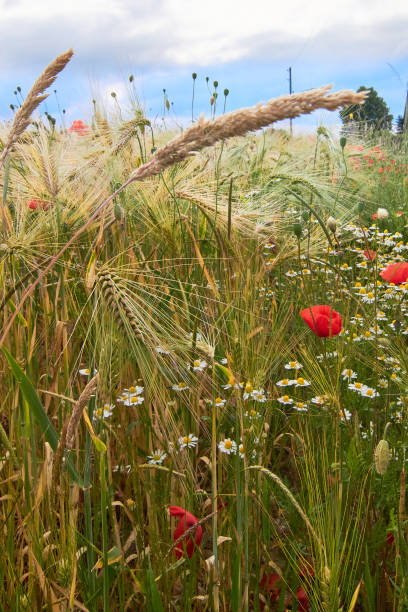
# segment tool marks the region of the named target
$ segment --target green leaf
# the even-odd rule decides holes
[[[25,400],[29,407],[30,411],[43,434],[46,440],[50,445],[53,451],[57,449],[59,438],[58,434],[51,422],[31,382],[14,358],[5,347],[1,347]],[[65,464],[72,480],[81,487],[83,488],[84,484],[80,476],[69,457],[66,457]]]
[[[160,595],[156,582],[154,578],[153,572],[151,567],[150,558],[149,559],[149,567],[147,571],[147,585],[148,599],[147,603],[150,604],[150,609],[154,612],[164,612],[162,601]]]

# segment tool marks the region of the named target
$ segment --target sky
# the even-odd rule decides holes
[[[395,119],[404,109],[408,80],[408,2],[401,0],[344,0],[337,4],[323,0],[251,0],[113,0],[72,0],[68,2],[52,0],[0,0],[0,37],[2,49],[0,56],[0,119],[9,119],[13,116],[9,105],[18,103],[13,93],[19,85],[24,96],[43,69],[57,55],[73,47],[74,56],[51,90],[51,94],[42,107],[59,119],[58,107],[66,109],[65,121],[90,118],[94,98],[109,111],[117,108],[112,91],[124,113],[128,103],[130,73],[134,76],[135,91],[148,117],[159,122],[163,114],[163,88],[171,104],[169,117],[182,124],[192,119],[192,73],[196,72],[194,118],[202,112],[209,116],[214,79],[219,82],[216,113],[222,112],[224,104],[223,90],[228,87],[226,110],[252,105],[289,92],[288,67],[292,66],[292,88],[296,92],[331,83],[334,90],[373,86],[386,101]],[[299,128],[312,129],[322,122],[329,127],[339,122],[338,113],[318,111],[309,117],[298,118],[295,122]]]

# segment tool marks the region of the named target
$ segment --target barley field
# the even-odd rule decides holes
[[[109,115],[96,100],[93,115],[64,126],[38,118],[37,107],[71,55],[62,55],[44,71],[11,121],[0,128],[1,235],[0,239],[1,379],[0,446],[0,610],[69,611],[286,611],[363,612],[408,610],[408,560],[405,469],[408,440],[408,253],[408,140],[388,134],[352,132],[339,139],[322,126],[309,135],[293,136],[272,126],[275,121],[321,108],[337,109],[364,102],[364,95],[321,88],[195,123],[180,133],[152,125],[135,96],[126,108]]]

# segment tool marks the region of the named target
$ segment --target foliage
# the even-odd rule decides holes
[[[339,113],[344,126],[350,130],[356,127],[361,131],[365,132],[368,130],[391,130],[393,117],[390,113],[387,105],[383,98],[379,96],[376,90],[372,87],[359,86],[358,92],[367,90],[369,93],[363,105],[359,107],[346,107]]]

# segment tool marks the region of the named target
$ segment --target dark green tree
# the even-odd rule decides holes
[[[372,87],[360,86],[358,92],[365,90],[369,92],[365,101],[362,105],[344,108],[339,114],[343,122],[344,127],[359,129],[362,131],[373,130],[391,130],[393,117],[384,99],[378,95],[377,91]]]

